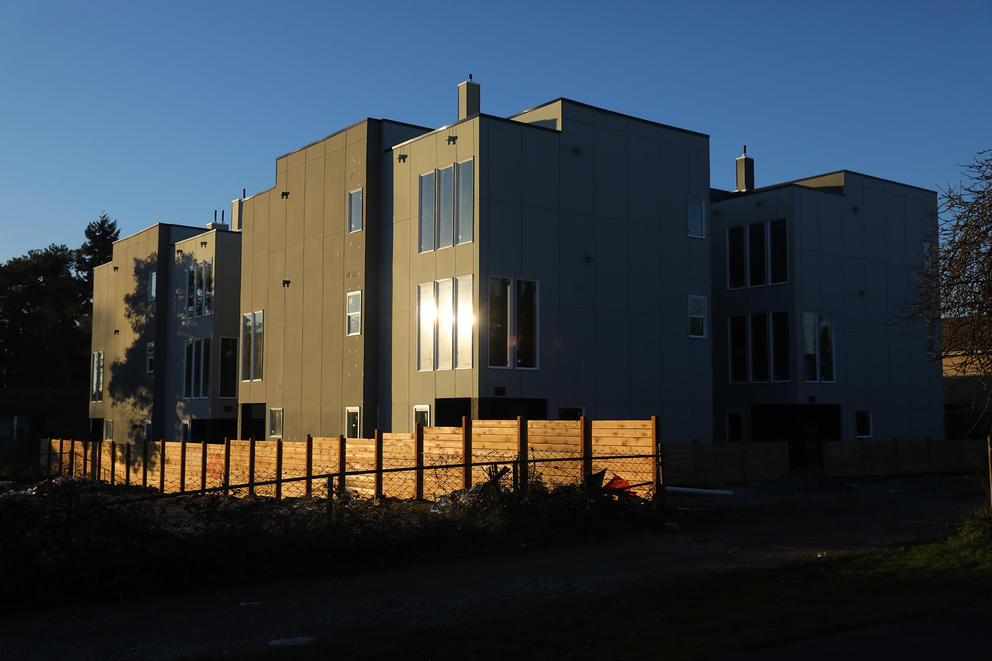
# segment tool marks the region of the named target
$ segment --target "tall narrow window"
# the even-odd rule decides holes
[[[360,438],[361,429],[360,422],[360,407],[347,407],[345,411],[345,416],[346,438]]]
[[[263,311],[253,312],[254,317],[253,321],[252,360],[252,379],[259,380],[263,378],[263,332],[264,328],[263,323]]]
[[[817,345],[817,315],[813,312],[803,312],[803,344],[805,380],[808,382],[818,381],[816,343]]]
[[[819,314],[819,325],[818,342],[820,377],[821,381],[831,382],[835,381],[834,372],[833,345],[832,319],[828,315]]]
[[[182,421],[181,436],[181,440],[185,442],[191,441],[191,425],[190,420],[187,419]]]
[[[464,276],[456,279],[456,361],[455,368],[460,369],[471,369],[473,364],[473,335],[474,323],[473,300],[473,276]]]
[[[436,321],[437,335],[437,345],[436,366],[437,370],[445,370],[452,369],[454,343],[453,283],[450,278],[436,282],[437,291],[436,302],[437,317]]]
[[[765,285],[767,281],[766,276],[767,261],[765,237],[765,223],[756,223],[748,226],[749,268],[749,286],[758,286]]]
[[[283,408],[271,408],[269,411],[270,422],[269,429],[269,437],[282,438],[283,434]]]
[[[194,344],[193,340],[187,340],[186,344],[185,363],[184,394],[184,398],[189,398],[193,397],[193,385],[195,377],[194,372]]]
[[[204,314],[209,315],[213,313],[213,265],[212,260],[208,260],[203,263],[204,273]]]
[[[363,227],[363,191],[361,189],[349,193],[348,202],[349,206],[348,211],[348,232],[360,231]]]
[[[692,237],[705,238],[705,221],[703,200],[695,196],[688,196],[688,235]]]
[[[747,284],[747,251],[745,226],[728,228],[728,289],[744,288]]]
[[[221,353],[220,360],[219,391],[218,393],[219,397],[232,398],[237,396],[237,340],[234,338],[223,337],[220,341],[220,349]]]
[[[437,245],[438,249],[452,246],[454,242],[454,166],[449,167],[439,170],[437,174],[438,215],[437,232],[438,230]]]
[[[191,342],[192,348],[192,380],[191,397],[196,398],[201,397],[202,372],[202,340],[196,339]]]
[[[772,317],[772,357],[773,371],[772,378],[776,381],[787,381],[791,379],[790,358],[790,339],[789,317],[787,312],[773,312]]]
[[[151,420],[143,420],[143,435],[142,440],[147,442],[151,442]]]
[[[104,439],[106,441],[113,441],[114,439],[113,420],[106,420],[104,424],[104,432],[105,430]]]
[[[361,335],[362,295],[361,290],[347,293],[346,330],[346,335]]]
[[[460,244],[473,241],[474,228],[474,182],[473,161],[469,160],[456,165],[457,175],[457,199],[456,242]]]
[[[489,345],[489,365],[496,367],[510,367],[510,332],[509,325],[511,316],[510,305],[510,282],[509,278],[491,277],[489,284],[489,321],[488,325]]]
[[[150,342],[146,344],[146,374],[154,373],[155,369],[155,342]]]
[[[788,281],[788,252],[787,229],[786,221],[782,219],[769,222],[770,250],[770,283],[774,284]]]
[[[701,296],[689,295],[688,301],[689,337],[704,338],[707,336],[706,320],[707,316],[707,300],[705,296]]]
[[[201,371],[201,397],[206,398],[210,397],[211,358],[211,346],[212,342],[210,337],[202,339],[202,349],[201,360],[202,364]]]
[[[434,369],[434,347],[436,312],[434,293],[435,284],[431,282],[418,285],[418,371],[429,371]]]
[[[423,253],[434,250],[435,242],[434,230],[435,226],[435,197],[434,172],[419,176],[419,252]]]
[[[730,382],[735,383],[742,383],[747,381],[748,377],[747,327],[745,315],[731,317],[729,321],[730,341]]]
[[[241,363],[241,380],[251,380],[252,376],[252,359],[253,315],[251,313],[242,315],[242,329],[241,336],[242,340]]]
[[[750,316],[751,324],[751,380],[757,382],[764,382],[769,380],[768,314],[755,314]]]
[[[194,265],[195,283],[195,316],[202,316],[204,313],[204,264],[201,262]]]
[[[157,271],[151,271],[149,275],[148,288],[148,300],[152,301],[156,299],[157,291]]]
[[[857,438],[872,438],[872,429],[871,410],[857,410],[855,413],[855,429]]]
[[[195,270],[193,265],[187,266],[186,307],[186,316],[190,318],[195,317]]]
[[[516,312],[514,332],[515,362],[517,368],[536,368],[538,364],[538,299],[537,282],[525,280],[516,280]]]
[[[91,367],[90,401],[102,401],[104,360],[104,351],[99,351],[92,354]]]

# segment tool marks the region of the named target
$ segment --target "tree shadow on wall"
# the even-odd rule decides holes
[[[114,361],[109,367],[108,393],[117,408],[125,413],[126,419],[119,421],[127,443],[136,445],[138,451],[131,453],[131,467],[140,464],[142,447],[145,441],[144,420],[153,420],[156,389],[161,389],[165,406],[156,414],[160,417],[154,429],[167,430],[166,419],[171,418],[170,396],[166,390],[166,372],[170,367],[166,360],[177,360],[176,356],[168,356],[165,348],[171,338],[163,337],[160,346],[156,339],[158,325],[162,323],[167,333],[181,330],[185,301],[185,281],[178,282],[169,277],[172,273],[185,274],[193,261],[191,256],[184,254],[166,262],[164,270],[158,271],[159,261],[157,253],[153,253],[146,258],[133,260],[132,270],[134,289],[123,297],[124,315],[132,331],[133,340],[123,352],[123,359]],[[153,299],[150,290],[150,274],[157,271],[159,283]],[[155,341],[153,371],[148,371],[148,346]],[[157,452],[148,451],[149,469],[157,465]],[[124,461],[125,448],[118,446],[118,461]],[[121,438],[119,429],[114,432]]]

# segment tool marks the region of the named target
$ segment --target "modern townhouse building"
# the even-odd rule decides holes
[[[94,293],[89,415],[92,437],[122,443],[150,440],[210,440],[236,435],[237,357],[240,262],[240,236],[217,223],[204,228],[159,223],[114,243],[112,261],[94,269]]]
[[[846,170],[754,189],[753,161],[745,154],[738,159],[738,191],[712,191],[716,440],[842,440],[860,438],[940,438],[943,434],[941,369],[930,354],[938,326],[910,318],[917,273],[936,236],[936,193]],[[793,457],[802,462],[802,448],[794,448]]]
[[[301,440],[307,434],[368,435],[372,430],[409,431],[416,420],[429,424],[457,424],[462,417],[635,417],[658,415],[666,438],[708,440],[712,435],[710,256],[706,227],[709,176],[708,136],[560,99],[506,119],[480,113],[478,86],[470,80],[459,86],[459,121],[435,131],[371,118],[276,160],[276,186],[234,203],[234,226],[243,233],[240,435]]]

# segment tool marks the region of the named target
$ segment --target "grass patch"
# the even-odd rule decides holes
[[[628,593],[578,602],[572,597],[564,604],[457,627],[408,630],[349,643],[324,643],[261,655],[265,658],[448,659],[560,658],[587,659],[701,659],[792,642],[839,631],[895,621],[987,598],[992,584],[992,516],[987,509],[961,520],[937,540],[922,544],[889,548],[771,569],[736,570],[671,581]]]

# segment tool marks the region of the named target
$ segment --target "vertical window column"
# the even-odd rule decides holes
[[[767,266],[766,248],[765,223],[756,223],[748,226],[749,277],[749,285],[753,287],[767,284],[767,276],[766,272]]]
[[[517,368],[538,368],[538,289],[537,282],[525,280],[516,280],[516,288],[514,342],[515,363]]]
[[[418,285],[418,371],[430,371],[434,369],[435,324],[437,313],[434,301],[434,294],[435,284],[431,282]]]
[[[455,365],[456,369],[471,369],[473,362],[473,331],[474,327],[473,292],[473,275],[456,278],[456,352]]]
[[[511,339],[509,326],[511,317],[511,283],[509,278],[491,277],[489,284],[489,322],[488,326],[489,344],[489,365],[493,367],[510,367],[510,347]]]
[[[454,343],[453,330],[454,317],[453,312],[453,279],[444,279],[436,282],[436,317],[437,339],[436,370],[448,370],[452,369]]]
[[[750,316],[751,326],[751,381],[760,382],[765,382],[769,380],[769,347],[768,314],[755,314]]]
[[[748,381],[747,322],[747,317],[743,315],[729,317],[730,381],[734,383],[743,383]]]

